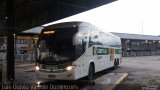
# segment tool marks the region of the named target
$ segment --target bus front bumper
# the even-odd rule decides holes
[[[67,71],[58,73],[50,72],[46,72],[36,71],[36,75],[38,79],[52,80],[76,80],[74,72],[74,70],[70,70],[72,71]]]

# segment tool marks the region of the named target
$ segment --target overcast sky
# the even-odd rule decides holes
[[[105,31],[109,32],[113,32],[128,33],[137,34],[152,35],[160,35],[160,0],[119,0],[112,3],[104,5],[95,9],[90,10],[77,15],[71,16],[67,18],[53,22],[55,23],[63,21],[86,21],[92,23],[97,26],[101,28]]]

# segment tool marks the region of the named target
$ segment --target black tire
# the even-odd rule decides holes
[[[88,72],[88,80],[93,80],[94,78],[94,69],[93,64],[90,64]]]
[[[118,57],[117,62],[117,66],[119,66],[120,61]]]
[[[114,67],[112,68],[117,69],[118,67],[118,62],[116,58],[114,62]]]

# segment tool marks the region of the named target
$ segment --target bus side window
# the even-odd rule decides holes
[[[88,41],[87,32],[81,32],[77,35],[77,39],[76,50],[76,58],[80,57],[85,51],[86,47],[87,39]]]
[[[85,51],[86,43],[82,38],[82,51],[84,54]]]
[[[89,46],[87,47],[91,47],[93,44],[93,42],[90,35],[89,40]]]
[[[99,45],[98,36],[99,35],[96,35],[92,37],[90,35],[89,42],[89,47],[91,47],[93,45]]]
[[[90,33],[89,40],[89,47],[93,46],[94,45],[102,45],[102,42],[99,40],[101,39],[99,33],[100,35],[99,31],[96,31],[96,29],[92,29]]]

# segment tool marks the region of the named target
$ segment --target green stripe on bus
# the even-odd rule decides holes
[[[114,53],[118,54],[122,54],[122,49],[116,49],[116,52]]]
[[[108,50],[113,48],[108,48],[100,47],[93,47],[93,55],[106,55],[111,54],[111,51]],[[122,54],[122,49],[115,49],[115,54]]]
[[[93,47],[93,55],[105,55],[109,54],[108,49],[109,48],[97,47]]]
[[[122,54],[122,49],[116,49],[115,54]]]

